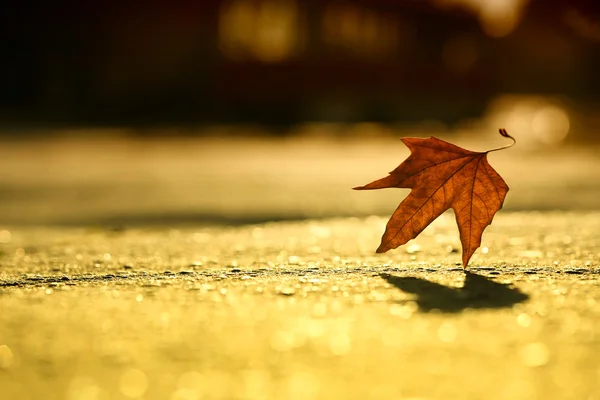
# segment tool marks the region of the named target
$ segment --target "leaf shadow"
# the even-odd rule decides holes
[[[505,284],[498,283],[484,276],[465,271],[465,279],[463,287],[458,288],[450,287],[416,277],[400,277],[388,274],[381,274],[380,276],[395,287],[404,292],[413,294],[417,296],[416,301],[420,311],[425,312],[436,310],[447,313],[458,313],[468,308],[473,309],[494,309],[510,307],[514,305],[528,300],[529,296],[518,289]]]

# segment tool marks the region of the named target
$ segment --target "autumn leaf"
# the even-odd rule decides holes
[[[509,188],[502,178],[487,162],[487,153],[511,147],[516,141],[504,129],[500,129],[500,135],[513,140],[512,145],[483,152],[473,152],[436,138],[403,138],[402,140],[411,151],[411,155],[386,177],[363,186],[353,188],[357,190],[366,190],[388,188],[410,188],[411,192],[398,207],[388,222],[377,253],[382,253],[400,246],[415,238],[432,222],[445,211],[452,207],[455,214],[463,250],[462,259],[465,268],[475,251],[480,245],[484,229],[491,224],[495,213],[501,209]]]

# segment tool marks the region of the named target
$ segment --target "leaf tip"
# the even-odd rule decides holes
[[[464,253],[463,252],[462,263],[463,269],[465,269],[467,268],[471,257],[473,252],[470,253],[472,254]]]
[[[381,254],[387,252],[389,249],[383,243],[377,248],[376,253]]]

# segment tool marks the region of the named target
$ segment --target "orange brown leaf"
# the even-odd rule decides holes
[[[435,219],[451,207],[454,211],[459,230],[463,251],[462,257],[463,267],[466,267],[475,250],[479,247],[484,229],[491,224],[495,214],[502,206],[509,188],[503,179],[490,165],[487,160],[487,153],[504,148],[481,152],[473,152],[436,138],[406,138],[402,139],[411,152],[410,156],[386,177],[353,189],[366,190],[388,188],[410,188],[411,192],[398,207],[388,222],[377,253],[382,253],[400,246],[415,238]],[[501,128],[500,135],[515,140]]]

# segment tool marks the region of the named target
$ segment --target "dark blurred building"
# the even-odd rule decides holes
[[[206,0],[202,1],[92,2],[53,2],[42,6],[12,5],[2,29],[5,42],[1,66],[0,119],[6,123],[107,124],[188,124],[223,122],[248,122],[286,124],[306,120],[337,120],[409,121],[431,119],[452,122],[481,113],[489,99],[500,93],[528,93],[561,95],[592,104],[600,100],[599,53],[600,30],[595,3],[515,0],[362,0]]]

